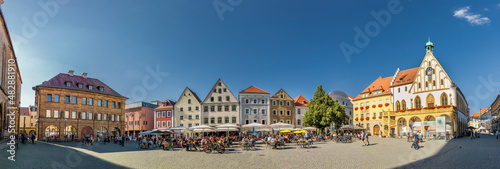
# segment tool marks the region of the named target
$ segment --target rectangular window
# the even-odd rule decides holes
[[[161,112],[158,111],[156,112],[157,118],[161,117]]]
[[[51,110],[46,110],[46,117],[49,118],[51,117]]]
[[[249,124],[249,120],[247,118],[245,121],[245,124]]]
[[[192,123],[188,123],[188,127],[192,127]]]
[[[386,98],[385,103],[389,103],[389,99],[387,99]]]
[[[204,106],[204,112],[208,112],[208,106]]]
[[[192,111],[192,108],[190,107],[188,107],[188,111]]]
[[[183,120],[184,118],[185,117],[181,115],[179,118],[179,120]]]
[[[116,102],[112,102],[112,108],[116,108]]]
[[[208,118],[204,118],[204,124],[208,124]]]
[[[265,99],[262,99],[261,102],[261,104],[265,104]]]
[[[291,115],[291,111],[289,109],[287,112],[287,116],[290,116]]]
[[[232,123],[236,123],[237,119],[236,117],[232,117]]]
[[[217,120],[218,123],[222,123],[222,117],[218,117]]]
[[[107,119],[107,114],[104,114],[103,116],[103,120],[106,121],[107,121],[108,117]]]
[[[226,101],[230,101],[230,97],[228,96],[226,96]]]
[[[245,109],[245,113],[248,114],[249,114],[249,109]]]
[[[171,127],[171,122],[169,121],[167,121],[167,127]]]
[[[76,111],[72,111],[72,119],[76,119],[77,114]]]
[[[183,107],[179,108],[179,111],[182,112],[183,112]]]
[[[119,123],[120,119],[120,115],[117,115],[117,120]]]
[[[102,100],[99,99],[98,102],[98,106],[101,107],[102,105]]]
[[[88,116],[89,116],[88,119],[91,120],[93,119],[93,113],[89,113]]]
[[[229,117],[225,117],[225,123],[229,123]]]
[[[376,101],[373,101],[372,105],[376,105]]]
[[[122,103],[118,102],[118,109],[121,109],[121,104]]]
[[[288,100],[287,102],[287,106],[290,106],[290,102]]]
[[[164,111],[162,111],[162,117],[166,117],[166,112]]]
[[[266,112],[265,109],[262,109],[261,112],[263,115],[267,113]]]
[[[167,117],[171,117],[171,111],[167,111]]]
[[[89,98],[89,105],[91,105],[92,107],[93,103],[93,98]]]
[[[215,106],[211,106],[210,108],[212,113],[213,112],[215,111]]]
[[[277,111],[275,110],[273,110],[273,115],[277,115]]]
[[[382,104],[382,100],[379,100],[379,104]]]
[[[59,114],[58,110],[54,110],[54,118],[59,118]]]
[[[108,101],[106,100],[104,100],[104,107],[108,107]]]
[[[64,112],[65,114],[64,118],[68,119],[69,117],[69,111],[66,111]]]
[[[257,114],[257,109],[253,109],[253,113],[256,114]]]
[[[162,127],[165,127],[166,123],[164,120],[162,123]]]
[[[222,106],[217,106],[217,111],[221,112],[222,110]]]
[[[52,95],[51,94],[47,94],[47,100],[45,101],[49,102],[52,102]]]
[[[213,124],[215,123],[215,118],[213,117],[210,119],[210,123]]]
[[[157,123],[157,127],[160,127],[161,122],[158,121]]]
[[[195,123],[195,126],[199,126],[200,124],[199,123]]]
[[[273,105],[276,105],[276,101],[273,101]]]
[[[192,115],[188,115],[188,120],[192,120]]]
[[[200,119],[200,115],[195,115],[195,119]]]
[[[85,98],[82,98],[82,105],[86,105],[87,103],[87,98],[83,97]]]
[[[86,112],[82,112],[82,119],[85,120],[86,118]]]
[[[252,100],[254,101],[254,104],[257,104],[257,99]]]
[[[224,110],[226,111],[229,111],[229,106],[224,106]]]
[[[54,102],[57,102],[58,104],[59,100],[59,95],[55,94],[57,95],[54,95]]]
[[[199,106],[196,106],[195,109],[195,111],[199,111]]]
[[[279,102],[280,106],[283,106],[283,101],[281,101]]]
[[[73,96],[72,103],[75,104],[77,103],[77,97],[75,96]]]
[[[66,96],[65,99],[65,103],[70,103],[70,96]]]
[[[262,120],[262,124],[265,125],[266,123],[266,121],[264,120]]]
[[[233,105],[232,107],[232,111],[236,111],[236,105]]]

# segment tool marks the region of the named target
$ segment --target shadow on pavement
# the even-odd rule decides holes
[[[10,154],[7,153],[6,150],[2,150],[3,153],[0,153],[0,168],[69,168],[126,168],[126,167],[115,164],[76,150],[69,148],[57,146],[39,142],[35,142],[35,144],[20,144],[15,157],[16,161],[12,161],[7,159]]]
[[[453,139],[445,142],[444,145],[438,152],[431,156],[428,149],[432,149],[436,142],[445,140],[420,142],[420,150],[412,150],[407,154],[400,155],[402,160],[414,161],[408,164],[397,167],[398,168],[497,168],[500,164],[500,143],[492,136],[488,134],[482,134],[481,137],[474,140],[470,140],[470,137],[465,137]],[[408,146],[409,150],[412,147]],[[422,148],[427,147],[426,150]],[[421,157],[427,157],[422,159]]]

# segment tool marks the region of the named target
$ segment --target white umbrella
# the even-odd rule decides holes
[[[258,123],[251,123],[249,124],[243,125],[241,126],[245,128],[258,127],[267,127],[265,125]]]
[[[313,127],[305,127],[304,130],[317,130],[317,128]]]
[[[215,130],[211,129],[192,129],[193,132],[212,132]]]
[[[216,131],[239,131],[239,129],[235,128],[220,128],[216,129]]]
[[[230,131],[229,129],[232,129],[240,128],[240,126],[233,124],[232,124],[226,123],[228,124],[224,124],[216,126],[218,128],[217,131],[227,131],[227,136],[226,134],[227,138],[229,135],[229,131]],[[238,130],[240,129],[236,130],[236,131],[240,131]],[[231,130],[232,131],[233,131],[235,130]],[[226,129],[228,130],[225,130]]]
[[[285,123],[279,122],[280,123],[271,124],[270,127],[273,128],[278,128],[279,131],[282,127],[284,128],[289,127],[289,128],[293,127],[293,125]]]
[[[214,131],[211,129],[215,129],[213,127],[205,125],[202,125],[198,126],[194,126],[190,128],[192,129],[196,129],[194,130],[198,129],[202,130],[200,131],[203,132],[203,136],[204,136],[204,132],[207,130],[211,130]]]

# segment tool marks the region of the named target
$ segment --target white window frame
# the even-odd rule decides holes
[[[87,116],[86,112],[82,112],[82,120],[86,120],[86,116]]]
[[[88,120],[92,120],[93,118],[93,114],[94,113],[90,112],[88,114],[89,117]]]
[[[51,114],[51,110],[46,110],[46,117],[49,118],[50,118],[52,113]],[[55,117],[54,116],[54,118],[55,118]]]

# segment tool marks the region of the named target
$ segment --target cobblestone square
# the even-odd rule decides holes
[[[480,138],[473,140],[467,137],[456,139],[449,141],[439,140],[422,142],[420,150],[410,149],[411,144],[404,139],[392,139],[374,137],[370,138],[371,146],[362,146],[360,141],[348,144],[329,142],[314,143],[311,148],[300,148],[293,144],[288,144],[283,149],[275,150],[267,148],[265,144],[259,144],[255,150],[245,151],[240,147],[236,145],[223,154],[207,154],[203,152],[187,152],[183,149],[178,148],[173,151],[164,151],[160,149],[137,149],[137,142],[127,142],[124,147],[113,144],[106,145],[99,143],[89,146],[77,142],[67,143],[46,143],[38,142],[34,145],[30,144],[22,145],[16,155],[16,163],[7,159],[6,147],[2,151],[0,162],[3,168],[271,168],[400,168],[496,168],[500,163],[500,142],[496,142],[493,136],[483,134]]]

